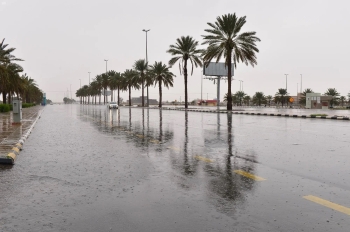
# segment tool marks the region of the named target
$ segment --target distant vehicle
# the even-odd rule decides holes
[[[118,109],[118,104],[115,102],[109,102],[107,105],[108,108],[111,109]]]

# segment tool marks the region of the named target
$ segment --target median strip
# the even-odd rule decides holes
[[[264,181],[267,180],[263,178],[255,175],[248,172],[246,172],[242,170],[234,170],[234,173],[241,175],[248,178],[252,179],[256,181]]]
[[[303,198],[313,202],[321,205],[332,209],[342,213],[346,214],[350,216],[350,208],[348,208],[344,206],[328,201],[318,197],[311,195],[307,195],[309,196],[304,196]]]

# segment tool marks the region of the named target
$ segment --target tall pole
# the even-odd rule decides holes
[[[242,91],[244,91],[243,88],[243,79],[242,82]]]
[[[202,107],[202,97],[203,83],[203,72],[201,72],[201,102],[200,103]]]
[[[288,74],[285,74],[286,78],[286,93],[287,91],[287,78]]]
[[[298,102],[298,90],[299,92],[298,82],[297,84],[297,104]]]
[[[105,88],[104,91],[104,105],[105,103],[107,95],[106,97],[106,95]],[[104,60],[106,63],[106,76],[107,74],[107,64],[108,60]],[[107,99],[107,100],[108,100],[109,99]]]
[[[301,76],[301,81],[300,92],[302,93],[303,92],[302,89],[302,74],[300,74]]]
[[[149,30],[150,32],[150,29],[147,30],[143,29],[143,30],[146,34],[146,63],[148,63],[148,59],[147,44],[147,34]],[[149,107],[149,97],[148,84],[147,87],[147,107]]]
[[[220,76],[218,76],[217,81],[217,109],[219,112],[220,97]]]

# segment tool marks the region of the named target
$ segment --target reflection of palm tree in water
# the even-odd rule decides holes
[[[160,107],[159,112],[159,142],[162,142],[163,133],[162,122],[162,110]]]
[[[237,169],[254,170],[255,162],[245,162],[244,167],[240,167],[235,163],[232,164],[231,158],[233,157],[233,147],[232,124],[232,114],[228,112],[227,117],[227,141],[228,151],[227,155],[225,159],[225,167],[221,169],[220,165],[212,166],[214,165],[206,165],[205,171],[215,178],[210,179],[208,186],[209,191],[212,202],[218,209],[224,213],[228,214],[234,212],[237,207],[237,204],[242,204],[245,200],[245,195],[247,191],[251,191],[254,187],[255,181],[238,175],[232,172]]]
[[[190,163],[190,161],[188,155],[188,141],[189,143],[188,134],[188,113],[189,112],[185,111],[185,133],[184,146],[183,150],[184,154],[184,161],[183,170],[185,175],[192,175],[195,173],[195,169]]]
[[[132,116],[131,111],[131,107],[129,107],[129,130],[131,131],[132,124],[131,121],[131,114]]]

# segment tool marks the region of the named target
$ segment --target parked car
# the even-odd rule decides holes
[[[109,102],[107,105],[108,108],[111,109],[118,109],[118,104],[115,102]]]

